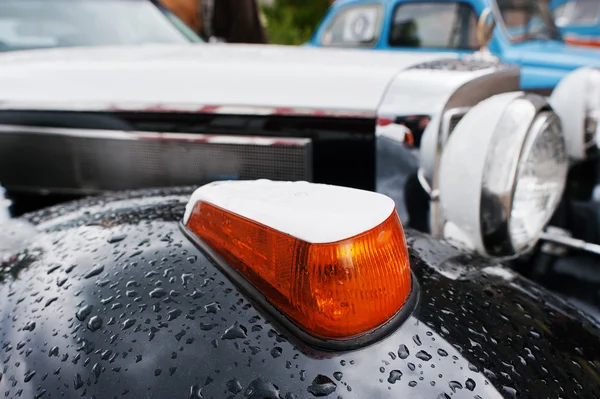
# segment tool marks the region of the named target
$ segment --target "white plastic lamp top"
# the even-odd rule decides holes
[[[383,223],[395,211],[395,205],[392,199],[384,195],[368,191],[336,186],[303,182],[285,182],[264,180],[254,181],[229,181],[215,182],[198,188],[193,194],[186,207],[184,223],[187,222],[196,203],[200,201],[206,202],[304,241],[315,244],[337,242],[358,235]]]

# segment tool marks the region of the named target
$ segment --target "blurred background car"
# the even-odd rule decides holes
[[[597,0],[551,0],[551,5],[556,24],[560,29],[566,42],[570,44],[596,47],[600,47],[600,2]]]
[[[380,50],[398,50],[445,51],[461,55],[473,54],[483,46],[503,62],[517,64],[522,67],[522,89],[547,95],[568,72],[582,66],[600,67],[600,52],[595,49],[580,48],[569,45],[563,41],[560,30],[555,25],[547,2],[534,0],[469,0],[465,1],[447,0],[384,0],[376,3],[363,0],[338,0],[333,5],[308,44],[313,46],[354,48]],[[487,29],[491,34],[486,37]]]
[[[77,1],[63,0],[0,0],[0,51],[9,51],[72,46],[129,45],[152,43],[172,44],[203,41],[190,28],[166,8],[154,1],[146,0],[81,0]]]

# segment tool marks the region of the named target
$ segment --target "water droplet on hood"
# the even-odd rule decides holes
[[[96,276],[100,274],[104,271],[104,266],[102,265],[98,265],[93,268],[87,273],[84,276],[85,279],[88,279],[92,277]]]
[[[92,368],[92,371],[97,381],[100,376],[102,367],[101,367],[99,363],[95,363]]]
[[[422,343],[419,336],[418,335],[414,335],[413,338],[414,343],[418,346],[421,346],[422,344]]]
[[[24,378],[24,382],[26,383],[28,382],[35,376],[36,372],[34,371],[29,371],[25,373]]]
[[[102,352],[100,357],[101,357],[102,360],[108,360],[113,353],[112,350],[106,350]]]
[[[280,347],[274,347],[270,352],[272,357],[275,358],[277,358],[281,356],[282,354],[282,348]]]
[[[80,374],[78,373],[74,376],[73,382],[75,390],[77,390],[81,388],[84,384],[84,383]]]
[[[187,286],[188,282],[193,278],[193,275],[191,274],[187,274],[185,273],[181,275],[182,284],[185,286]]]
[[[47,274],[50,274],[60,268],[61,266],[60,264],[56,264],[51,266],[50,266],[48,270],[47,269]]]
[[[443,357],[447,357],[448,355],[447,351],[444,350],[440,348],[440,349],[437,350],[438,355]]]
[[[179,333],[175,334],[175,337],[178,342],[181,341],[181,340],[186,333],[186,330],[181,330]],[[216,342],[216,340],[212,340],[215,342]]]
[[[391,384],[396,384],[394,383],[401,379],[402,375],[402,372],[398,370],[392,370],[390,373],[390,374],[387,381]]]
[[[101,304],[106,305],[111,303],[114,299],[113,295],[112,297],[111,295],[110,297],[102,299],[101,300]]]
[[[476,385],[475,381],[470,378],[466,380],[465,385],[466,389],[471,390],[469,391],[474,391]]]
[[[134,319],[126,319],[122,324],[122,330],[123,330],[127,329],[131,327],[135,324],[136,320]]]
[[[208,313],[212,313],[216,314],[221,308],[221,307],[218,303],[214,302],[204,306],[206,312]]]
[[[402,344],[401,346],[400,344],[398,351],[398,355],[400,358],[401,359],[406,359],[409,355],[409,351],[406,345]]]
[[[247,329],[242,325],[241,325],[236,321],[232,326],[228,328],[222,336],[221,339],[226,340],[236,339],[241,338],[246,338],[247,336]]]
[[[33,331],[35,329],[36,325],[36,323],[32,321],[30,321],[26,323],[26,324],[23,328],[23,330],[28,331]]]
[[[318,374],[307,389],[309,393],[316,397],[323,397],[328,395],[335,391],[337,386],[331,379],[326,376]]]
[[[78,320],[83,322],[89,316],[93,310],[93,306],[91,305],[86,305],[76,312],[76,316]]]
[[[46,301],[45,306],[46,307],[47,307],[57,300],[58,300],[58,297],[53,297],[51,298],[50,298]]]
[[[430,354],[423,350],[420,350],[415,356],[420,359],[424,361],[429,361],[432,357]]]
[[[60,355],[59,354],[59,347],[57,346],[55,346],[51,348],[48,354],[49,357],[56,356]]]
[[[118,235],[114,235],[108,238],[107,241],[110,245],[111,244],[117,243],[125,239],[128,236],[125,234],[122,234]]]
[[[213,328],[218,326],[218,324],[216,323],[211,323],[205,324],[201,322],[200,325],[200,329],[203,331],[209,331],[213,329]]]
[[[226,386],[229,392],[235,394],[239,393],[243,389],[240,383],[237,379],[234,378],[228,381],[227,380]]]
[[[203,399],[202,390],[198,385],[194,385],[190,387],[189,396],[188,394],[188,399]]]
[[[191,298],[194,299],[198,299],[204,296],[206,294],[203,291],[199,290],[194,290],[191,295]]]
[[[174,309],[168,312],[168,321],[170,321],[174,320],[182,314],[182,311],[179,309]]]
[[[252,381],[245,391],[244,395],[249,399],[280,399],[279,390],[276,386],[269,382],[261,378],[259,378]]]
[[[450,387],[453,393],[455,393],[457,389],[462,389],[463,387],[461,383],[457,381],[450,381],[449,383],[449,387]]]
[[[151,291],[149,294],[151,298],[161,298],[168,294],[167,293],[164,289],[159,287]]]
[[[334,378],[338,381],[342,381],[341,380],[343,377],[343,373],[341,372],[334,372],[333,374]]]
[[[89,330],[93,332],[96,331],[102,327],[103,321],[101,317],[97,316],[93,316],[88,322],[87,326]]]
[[[517,397],[517,391],[513,388],[505,386],[502,386],[502,390],[507,396],[508,397],[516,399]]]

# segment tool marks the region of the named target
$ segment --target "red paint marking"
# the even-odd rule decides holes
[[[382,127],[387,126],[395,122],[392,119],[388,118],[378,118],[377,121],[377,126],[381,126]]]
[[[405,143],[406,145],[411,147],[414,146],[414,138],[413,134],[410,130],[406,132],[405,137]]]
[[[212,113],[218,110],[222,106],[212,105],[205,105],[207,106],[203,106],[197,110],[197,112],[202,113]]]
[[[565,42],[571,45],[582,46],[596,47],[600,47],[600,41],[599,39],[583,37],[576,36],[572,35],[569,35],[565,37]]]
[[[281,108],[275,108],[274,114],[279,115],[283,115],[296,114],[297,112],[292,108],[287,108],[283,107]]]

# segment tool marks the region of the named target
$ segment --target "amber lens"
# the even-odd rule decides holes
[[[267,300],[312,335],[328,339],[347,339],[363,334],[383,324],[400,310],[408,298],[411,288],[411,278],[408,254],[402,227],[395,210],[382,224],[361,234],[338,242],[314,245],[204,202],[199,202],[195,206],[186,226],[217,252],[234,268],[264,294]]]

